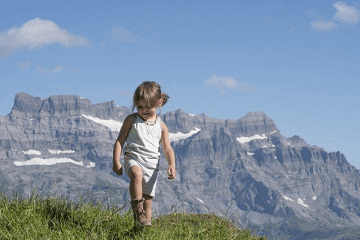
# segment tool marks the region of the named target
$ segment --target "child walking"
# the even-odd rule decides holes
[[[157,180],[157,175],[159,170],[160,148],[160,142],[169,166],[167,172],[169,179],[174,179],[176,174],[175,165],[175,158],[173,150],[170,145],[169,134],[167,127],[157,114],[157,109],[166,104],[169,97],[167,94],[161,92],[161,88],[159,84],[147,81],[138,86],[133,97],[133,112],[136,107],[137,112],[126,117],[122,126],[118,137],[114,144],[113,157],[113,171],[119,175],[122,175],[124,169],[130,179],[130,185],[129,187],[131,199],[131,204],[134,214],[134,220],[135,226],[151,226],[151,222],[152,212],[151,213],[152,200],[155,195],[155,191]],[[120,162],[120,155],[124,151],[124,165],[122,166]]]

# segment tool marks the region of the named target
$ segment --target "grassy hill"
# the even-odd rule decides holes
[[[131,210],[125,210],[125,208],[108,207],[98,204],[96,205],[80,201],[79,203],[71,203],[62,198],[50,197],[40,197],[33,193],[29,198],[22,198],[15,196],[11,198],[0,196],[0,239],[107,239],[154,239],[158,240],[181,239],[233,239],[256,240],[265,239],[267,238],[251,235],[250,230],[240,230],[232,225],[230,222],[213,214],[197,214],[173,213],[169,215],[160,216],[152,220],[153,225],[152,227],[139,230],[133,229],[133,218]]]

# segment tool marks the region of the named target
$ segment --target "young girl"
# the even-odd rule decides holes
[[[167,94],[162,93],[160,85],[155,82],[143,82],[136,90],[133,97],[133,110],[137,108],[137,113],[130,114],[125,120],[122,126],[118,137],[114,144],[113,159],[113,171],[119,175],[123,173],[123,166],[131,181],[129,187],[131,199],[131,204],[134,214],[134,219],[136,226],[151,226],[151,220],[152,214],[151,209],[152,203],[152,199],[155,195],[157,176],[159,170],[160,148],[160,142],[169,166],[167,172],[169,179],[174,179],[176,174],[175,165],[175,156],[170,144],[168,128],[157,115],[157,109],[164,105],[169,97]],[[124,167],[119,160],[122,152],[124,152]],[[126,147],[123,146],[126,141]]]

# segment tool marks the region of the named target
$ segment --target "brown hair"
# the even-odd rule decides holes
[[[138,103],[141,99],[144,99],[147,104],[152,107],[161,107],[157,104],[161,98],[163,101],[161,106],[165,105],[167,103],[169,96],[166,94],[161,92],[161,86],[157,83],[153,81],[144,81],[143,83],[139,85],[135,91],[133,98],[133,105],[132,110],[133,112]]]

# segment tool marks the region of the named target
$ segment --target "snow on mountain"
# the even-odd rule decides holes
[[[70,154],[75,152],[76,151],[70,150],[54,150],[48,149],[48,152],[52,154]]]
[[[199,198],[195,197],[200,203],[204,204],[203,200],[202,200]]]
[[[81,116],[82,116],[92,121],[105,126],[111,129],[111,131],[119,131],[122,125],[122,122],[116,121],[111,119],[107,120],[102,119],[86,115],[82,114]]]
[[[309,208],[309,205],[305,204],[303,199],[299,198],[297,199],[297,203],[305,207]],[[295,202],[294,200],[284,195],[283,198],[288,201]],[[314,200],[314,197],[313,198]],[[316,197],[315,198],[316,200]]]
[[[265,139],[268,138],[264,135],[266,134],[260,134],[262,135],[255,134],[254,136],[246,137],[242,137],[236,138],[238,142],[240,142],[242,144],[247,143],[253,140],[258,139]]]
[[[303,200],[300,198],[298,198],[297,201],[297,203],[305,207],[309,208],[309,205],[305,204]]]
[[[289,201],[293,202],[295,201],[290,198],[284,195],[283,197],[284,199]]]
[[[41,155],[41,152],[36,150],[30,150],[32,149],[25,151],[23,151],[24,154],[31,155]]]
[[[178,133],[169,133],[170,142],[171,141],[173,141],[174,142],[182,140],[188,138],[197,133],[202,130],[200,129],[195,127],[195,130],[191,130],[190,132],[186,133],[176,132]]]
[[[38,158],[32,158],[32,159],[25,161],[14,161],[14,164],[17,166],[39,165],[53,165],[61,163],[70,163],[82,166],[84,166],[84,165],[83,161],[75,161],[69,158],[50,158],[46,159]],[[93,162],[89,162],[91,163],[87,166],[84,167],[90,168],[95,167],[95,163]]]
[[[92,121],[105,126],[111,129],[111,131],[119,131],[122,125],[122,123],[121,122],[110,119],[111,120],[106,120],[90,116],[82,114],[81,116],[82,116]],[[179,132],[175,133],[169,133],[169,135],[170,141],[174,141],[174,142],[182,140],[190,137],[200,131],[202,130],[200,129],[195,127],[195,130],[193,130],[187,133],[183,133]],[[54,154],[56,153],[52,152],[50,152]],[[51,151],[50,149],[49,152]]]

